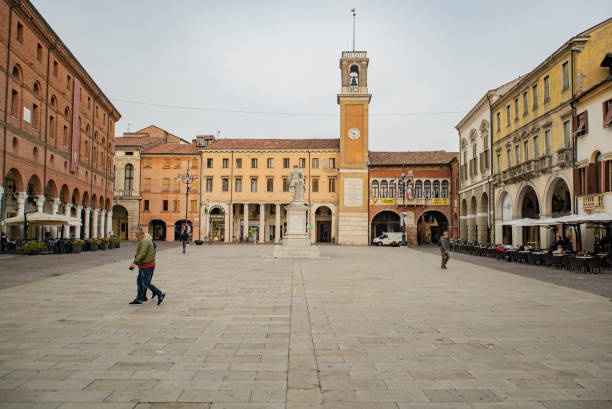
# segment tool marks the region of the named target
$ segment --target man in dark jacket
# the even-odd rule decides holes
[[[156,252],[152,240],[146,237],[142,228],[138,227],[136,230],[136,236],[138,240],[137,252],[133,262],[130,266],[130,270],[133,270],[137,264],[139,272],[137,279],[137,297],[129,304],[142,304],[143,301],[142,296],[144,287],[148,288],[153,294],[152,299],[156,296],[158,297],[157,305],[161,304],[166,295],[155,287],[151,282],[152,275],[155,267],[155,254]]]
[[[443,269],[447,269],[446,264],[449,258],[449,251],[448,232],[444,231],[443,235],[440,239],[441,257],[442,257],[441,264],[441,268]]]

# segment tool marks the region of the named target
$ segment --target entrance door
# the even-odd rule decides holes
[[[331,241],[331,222],[325,221],[321,221],[317,222],[317,241],[323,243],[327,243]]]

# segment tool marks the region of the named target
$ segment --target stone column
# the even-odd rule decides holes
[[[265,203],[260,203],[260,215],[259,236],[259,242],[264,244],[265,240],[265,210],[266,206]]]
[[[36,202],[37,212],[43,213],[44,212],[44,208],[45,196],[43,195],[37,195],[36,198]]]
[[[113,233],[112,226],[112,216],[113,214],[112,209],[111,211],[107,211],[106,231],[106,238],[110,238]]]
[[[249,218],[248,220],[249,215],[248,214],[249,208],[249,204],[245,202],[243,209],[243,232],[242,236],[243,240],[247,241],[248,239],[248,224]]]
[[[58,212],[60,202],[60,198],[55,198],[53,199],[52,200],[52,215],[56,215]],[[58,238],[58,228],[59,227],[55,226],[51,228],[51,235],[54,239]]]
[[[83,207],[82,205],[77,205],[76,208],[76,215],[75,215],[80,221],[81,219],[81,214]],[[78,225],[76,226],[75,227],[75,238],[80,239],[81,235],[81,227],[83,226]]]
[[[488,231],[488,222],[487,213],[478,213],[476,218],[477,232],[477,239],[479,243],[487,243],[489,240],[487,233]]]
[[[467,238],[469,242],[474,242],[476,238],[476,216],[475,214],[471,214],[467,216],[468,238]]]
[[[468,227],[467,216],[460,216],[460,227],[459,225],[460,231],[460,238],[465,241],[467,241],[468,235]]]
[[[100,214],[100,223],[99,238],[105,238],[105,224],[107,212],[106,210],[101,209]]]
[[[71,209],[73,205],[71,204],[66,203],[64,206],[64,215],[69,221],[70,215],[70,209]],[[65,225],[63,229],[63,237],[66,238],[70,238],[70,225]]]
[[[19,192],[16,199],[17,201],[17,216],[19,216],[23,219],[25,212],[25,207],[27,196],[27,192]],[[25,238],[25,225],[21,225],[21,228],[22,238]]]
[[[232,228],[233,205],[234,204],[230,203],[229,202],[229,205],[225,212],[225,219],[224,223],[225,227],[225,231],[224,242],[229,244],[232,240],[233,233]]]
[[[334,244],[338,244],[338,223],[336,211],[335,209],[332,209],[331,230],[331,238],[333,238],[333,242]]]
[[[277,203],[275,206],[276,206],[275,220],[275,237],[274,242],[276,243],[280,243],[281,231],[281,205]]]
[[[90,238],[90,218],[91,210],[90,206],[85,208],[84,227],[84,235],[83,237],[85,240]]]
[[[101,209],[95,208],[93,210],[92,228],[91,235],[92,238],[97,238],[98,236],[98,223],[99,210]]]

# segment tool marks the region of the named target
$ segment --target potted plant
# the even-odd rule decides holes
[[[75,253],[81,253],[81,250],[82,252],[84,242],[83,241],[79,239],[75,239],[72,243],[72,252]]]
[[[88,250],[90,251],[94,251],[98,250],[98,239],[94,238],[90,238],[88,242]]]
[[[103,239],[98,239],[98,249],[103,250],[107,250],[107,248],[108,248],[106,239],[102,238]]]
[[[39,242],[31,242],[26,244],[24,248],[24,250],[25,254],[32,255],[39,254],[43,252],[46,248],[46,243],[41,241],[37,241]]]
[[[110,238],[108,239],[106,239],[107,244],[108,248],[109,249],[113,249],[114,247],[114,241]]]
[[[196,239],[198,240],[194,240],[195,244],[198,245],[202,245],[204,243],[203,240],[202,240]]]
[[[116,237],[112,237],[111,240],[113,241],[114,247],[115,248],[120,248],[121,240],[120,238]]]

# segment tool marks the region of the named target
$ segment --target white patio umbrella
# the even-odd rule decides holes
[[[65,216],[59,215],[54,215],[37,211],[36,212],[30,213],[26,215],[27,221],[28,226],[50,226],[65,225],[69,225],[69,222]],[[24,215],[20,215],[6,219],[5,220],[5,224],[25,224]]]

